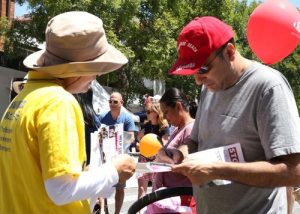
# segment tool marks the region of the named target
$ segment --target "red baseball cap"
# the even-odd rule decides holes
[[[180,75],[191,75],[197,73],[200,68],[206,61],[211,54],[222,46],[234,37],[234,33],[231,27],[217,18],[209,16],[202,17],[197,17],[187,24],[181,31],[178,38],[177,43],[178,58],[173,66],[169,71],[169,74]]]

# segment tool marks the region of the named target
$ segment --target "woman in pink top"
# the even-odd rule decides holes
[[[165,92],[160,101],[161,109],[163,113],[169,124],[173,125],[175,128],[171,134],[168,143],[164,146],[171,149],[173,148],[177,148],[183,144],[184,144],[186,138],[188,138],[193,128],[194,120],[190,115],[189,110],[189,102],[185,94],[180,91],[176,88],[171,88]],[[156,173],[154,177],[153,187],[153,191],[154,191],[162,187],[179,187],[192,186],[190,180],[186,177],[182,175],[169,172],[164,172],[162,173]],[[174,210],[170,210],[166,208],[160,207],[156,207],[157,203],[154,203],[147,208],[154,209],[155,213],[166,213],[170,212],[174,213]],[[191,200],[191,198],[188,199]]]

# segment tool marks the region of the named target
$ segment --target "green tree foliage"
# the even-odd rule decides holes
[[[48,0],[27,0],[32,12],[32,22],[25,25],[15,24],[10,36],[22,36],[23,40],[31,38],[35,38],[40,42],[44,41],[44,32],[46,24],[51,17],[63,12],[75,10],[80,10],[87,11],[98,16],[103,20],[109,42],[121,50],[129,59],[129,63],[118,72],[114,72],[103,76],[98,79],[102,84],[112,86],[120,90],[130,99],[135,93],[142,94],[151,92],[143,86],[143,78],[153,79],[161,79],[166,81],[166,87],[176,86],[181,89],[193,99],[199,94],[199,88],[194,83],[193,77],[169,76],[167,73],[177,56],[176,47],[176,42],[178,34],[184,25],[195,17],[207,15],[215,16],[225,21],[232,26],[235,31],[235,37],[237,45],[241,53],[246,57],[256,59],[248,45],[246,37],[246,26],[250,15],[258,4],[254,1],[250,4],[245,0],[100,0],[62,0],[58,1]],[[276,65],[274,67],[280,70],[289,80],[293,88],[299,103],[300,96],[299,89],[300,74],[298,65],[300,61],[299,52],[299,47],[292,55]],[[12,39],[8,46],[12,47],[14,43],[19,45],[17,39]],[[10,55],[14,55],[14,51],[18,50],[11,47]],[[24,3],[24,0],[15,0],[19,3]]]

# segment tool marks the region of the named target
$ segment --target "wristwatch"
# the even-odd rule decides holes
[[[123,183],[118,182],[118,183],[113,186],[113,187],[121,189],[121,188],[124,189],[125,188],[125,184]]]

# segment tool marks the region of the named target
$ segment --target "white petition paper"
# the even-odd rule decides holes
[[[193,153],[192,153],[188,155],[188,159],[194,159],[198,160],[202,163],[209,163],[222,161],[225,162],[245,162],[240,143],[236,143],[227,146],[219,147]],[[232,181],[224,180],[215,180],[211,182],[210,182],[209,186],[214,185],[221,185],[230,184],[231,182]]]
[[[171,171],[171,165],[169,164],[153,162],[142,163],[138,162],[136,168],[136,172],[139,173],[145,173],[162,172],[167,172]]]

